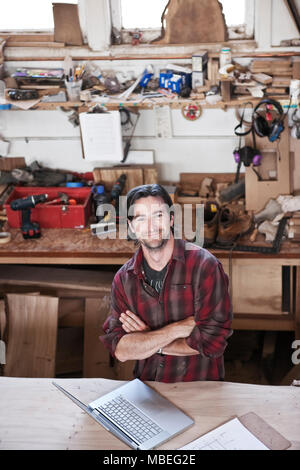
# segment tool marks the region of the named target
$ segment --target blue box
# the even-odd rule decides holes
[[[182,77],[182,86],[187,86],[191,88],[192,88],[192,72],[189,73],[177,70],[172,71],[171,69],[166,71],[169,73],[172,73],[172,75],[178,75]]]
[[[173,73],[172,72],[162,71],[160,73],[159,80],[159,84],[160,88],[168,88],[168,83],[169,79],[173,76]]]
[[[183,81],[182,76],[175,74],[168,80],[168,89],[169,89],[173,92],[179,93],[181,90],[183,85]]]
[[[146,69],[139,83],[139,84],[142,88],[146,87],[146,86],[151,79],[153,75],[153,73],[148,71],[147,69]]]

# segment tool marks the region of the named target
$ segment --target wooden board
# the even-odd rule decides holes
[[[26,166],[25,159],[24,157],[3,157],[1,158],[0,159],[0,171],[10,171],[17,168],[23,168]]]
[[[42,42],[32,41],[33,42],[27,41],[22,42],[20,41],[12,41],[9,43],[9,47],[44,47],[58,48],[65,47],[65,44],[61,42],[50,42],[40,41]]]
[[[48,449],[93,450],[98,457],[100,449],[106,450],[102,455],[108,455],[107,450],[122,450],[122,455],[128,455],[128,446],[93,420],[53,385],[51,379],[39,380],[0,377],[1,400],[0,405],[1,426],[0,431],[0,450],[34,449]],[[240,416],[251,411],[257,414],[292,443],[292,449],[300,449],[299,428],[300,413],[299,400],[299,388],[292,386],[264,386],[254,384],[206,381],[170,384],[159,382],[152,382],[148,385],[196,421],[194,425],[160,446],[161,450],[178,449],[236,416]],[[72,379],[57,379],[60,385],[81,401],[86,404],[124,384],[124,382],[99,379]],[[45,412],[45,403],[48,416]]]
[[[293,60],[292,71],[292,78],[295,79],[300,79],[300,59],[299,57],[295,57]]]
[[[274,76],[273,78],[272,85],[273,89],[275,87],[289,87],[290,83],[290,77],[282,76]]]
[[[212,187],[216,190],[216,184],[221,183],[233,183],[235,178],[235,173],[180,173],[180,186],[182,189],[199,190],[199,189],[204,178],[213,178]],[[244,175],[240,175],[241,179],[242,179]]]
[[[169,0],[169,1],[162,17],[162,25],[167,25],[162,27],[161,39],[153,43],[166,44],[185,44],[206,43],[226,41],[228,36],[226,24],[221,5],[217,0],[203,0],[199,1],[191,0]]]
[[[126,180],[124,189],[121,195],[125,195],[129,190],[135,187],[143,184],[143,172],[142,168],[94,168],[93,172],[95,184],[104,184],[106,190],[110,191],[112,187],[120,176],[124,173],[126,176]]]
[[[281,266],[274,266],[272,262],[268,263],[260,264],[259,268],[247,260],[233,260],[232,278],[233,308],[234,312],[249,314],[256,314],[264,312],[264,314],[282,314],[282,279]]]
[[[85,308],[84,342],[83,377],[99,377],[115,379],[116,377],[115,370],[110,364],[110,354],[99,339],[99,336],[104,334],[102,326],[110,312],[110,295],[106,294],[101,297],[95,298],[90,298],[86,299]]]
[[[257,82],[264,84],[268,84],[272,83],[272,77],[266,74],[262,73],[256,73],[258,74],[253,74],[252,78],[253,77]]]
[[[58,302],[58,298],[45,296],[14,294],[9,294],[6,296],[7,306],[7,351],[6,364],[4,368],[4,375],[18,377],[54,377],[55,371],[55,358],[57,334]]]
[[[292,74],[292,63],[290,58],[285,59],[255,59],[251,61],[250,68],[251,73],[264,73],[272,75],[284,75],[284,74],[288,75]]]
[[[146,167],[143,167],[143,184],[157,184],[158,182],[158,173],[157,168],[153,166],[154,167],[149,166],[149,167],[144,166]]]
[[[78,14],[78,6],[74,4],[65,4],[53,3],[54,33],[54,41],[64,43],[67,45],[77,45],[79,46],[83,44],[82,36],[80,26]]]
[[[80,290],[92,291],[96,292],[100,290],[110,292],[112,281],[115,273],[111,271],[101,271],[74,269],[64,269],[48,267],[20,266],[6,265],[2,265],[0,272],[0,285],[15,286],[38,286],[46,288],[61,289],[76,289],[80,297]]]

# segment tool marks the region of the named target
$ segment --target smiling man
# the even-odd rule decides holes
[[[226,339],[231,335],[232,308],[228,290],[228,276],[224,273],[221,263],[208,251],[198,246],[180,239],[174,239],[173,230],[174,219],[170,209],[172,202],[166,190],[159,184],[140,186],[132,189],[127,196],[127,208],[129,232],[139,246],[135,254],[116,274],[112,285],[111,302],[111,312],[103,327],[105,334],[99,338],[109,350],[111,354],[121,361],[137,360],[133,375],[143,380],[170,382],[202,380],[224,380],[224,363],[223,354],[227,343]]]

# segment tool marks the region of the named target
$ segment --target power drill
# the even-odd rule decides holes
[[[10,206],[13,211],[22,210],[22,222],[21,229],[24,239],[39,238],[41,237],[40,225],[36,222],[31,222],[30,217],[31,211],[30,209],[35,207],[37,204],[45,202],[48,198],[48,194],[38,194],[40,195],[35,195],[24,198],[17,199],[11,202]]]
[[[126,174],[123,173],[117,180],[115,184],[113,186],[111,192],[111,200],[115,200],[116,220],[119,221],[119,198],[125,186],[126,178]]]

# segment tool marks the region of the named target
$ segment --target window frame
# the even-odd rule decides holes
[[[139,47],[133,46],[130,42],[117,45],[111,43],[111,25],[121,31],[121,0],[78,0],[79,18],[84,44],[80,46],[66,46],[62,48],[53,48],[54,36],[54,31],[0,31],[0,38],[6,40],[7,54],[8,60],[19,60],[34,57],[37,61],[39,52],[41,57],[58,60],[64,54],[71,52],[74,58],[83,56],[92,60],[96,56],[106,57],[120,55],[125,55],[132,58],[146,55],[150,53],[156,56],[166,56],[189,53],[200,46],[199,44],[165,45],[157,45],[142,41]],[[265,0],[261,2],[254,0],[246,0],[246,39],[229,39],[228,44],[240,52],[263,51],[294,51],[296,47],[284,46],[273,46],[271,42],[271,28],[272,0]],[[149,29],[144,31],[144,39],[152,40],[158,37],[161,29]],[[211,43],[209,44],[201,44],[201,47],[213,52],[219,51],[220,43]],[[10,43],[21,42],[29,44],[21,53],[21,48],[10,48]],[[39,47],[30,47],[32,42],[40,42]],[[53,53],[60,51],[60,54]]]
[[[6,45],[9,46],[10,43],[19,42],[54,42],[54,29],[37,29],[24,29],[20,30],[14,29],[10,29],[0,30],[0,37],[6,41]],[[85,0],[78,0],[78,9],[79,19],[81,27],[85,24],[84,5]]]
[[[255,0],[246,0],[245,11],[245,23],[239,25],[227,26],[228,32],[228,40],[248,40],[254,38],[255,10]],[[112,26],[122,33],[122,40],[121,44],[131,44],[131,34],[136,28],[123,28],[122,23],[122,13],[121,0],[110,0]],[[146,44],[153,40],[157,39],[160,36],[161,28],[140,28],[136,27],[142,33],[141,44]],[[236,32],[237,28],[241,28],[241,32]]]

